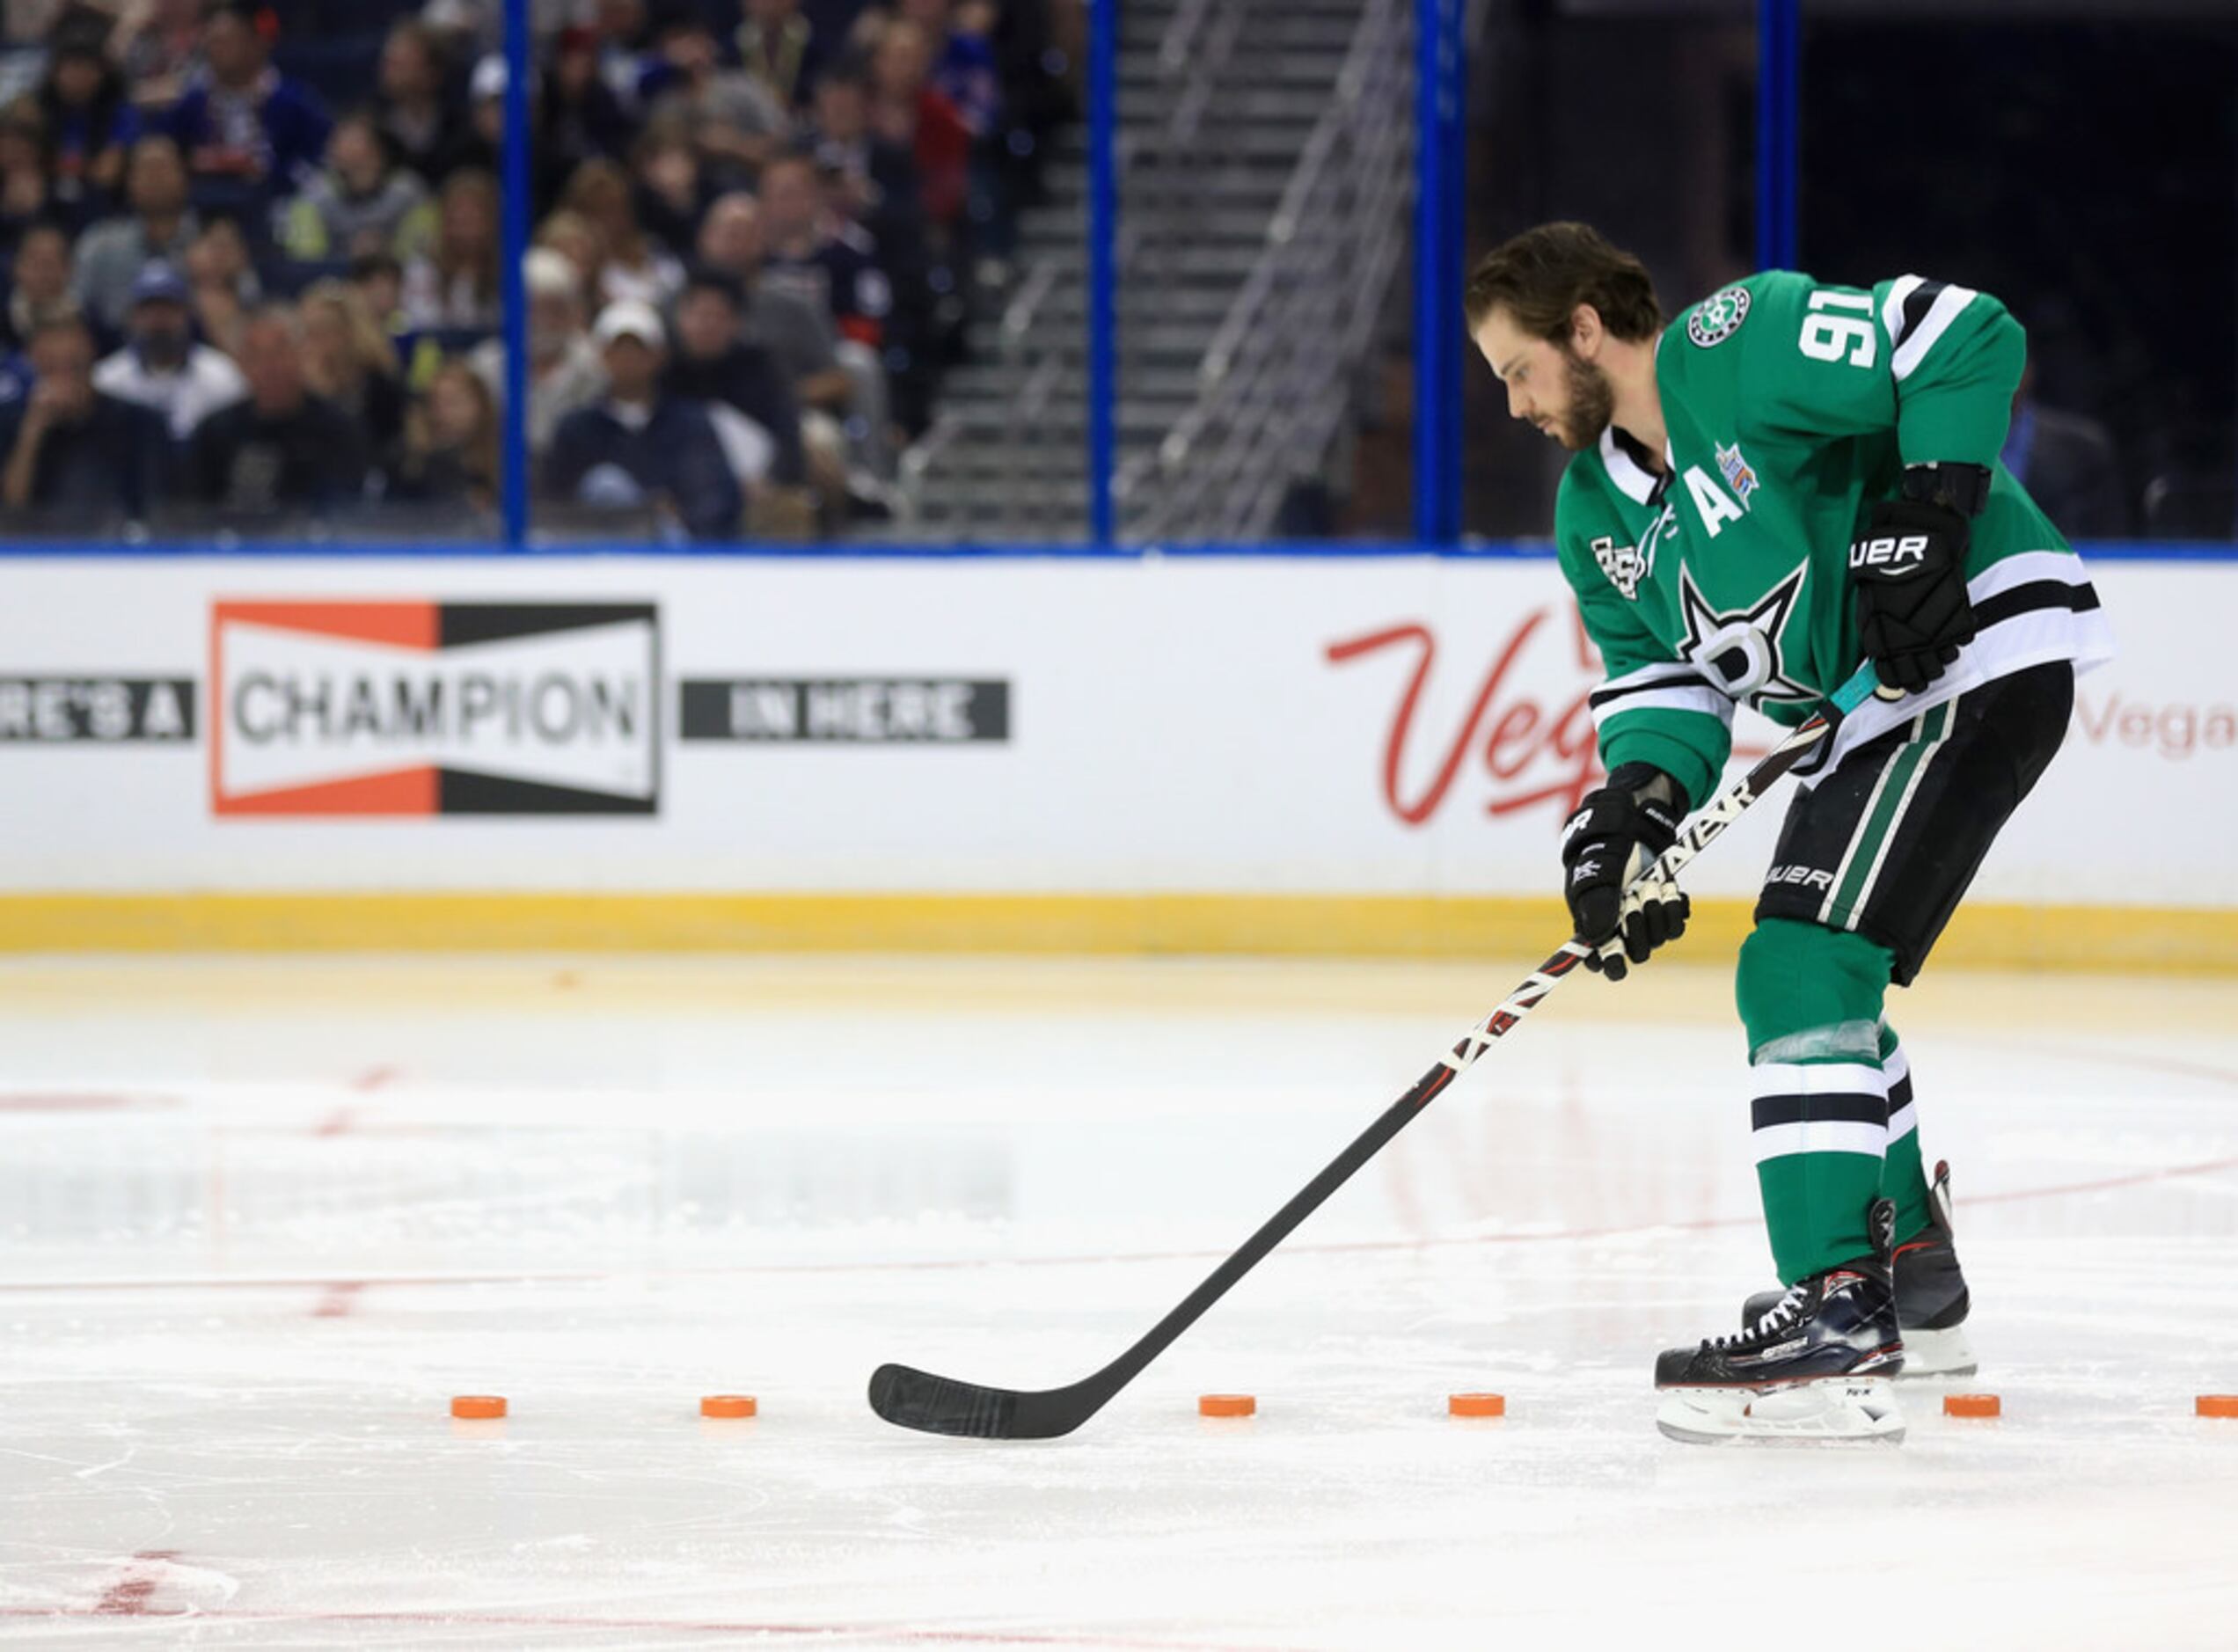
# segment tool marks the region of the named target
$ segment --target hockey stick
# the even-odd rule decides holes
[[[1015,1391],[947,1378],[892,1363],[880,1366],[869,1380],[869,1403],[880,1417],[901,1427],[937,1434],[984,1438],[1043,1439],[1066,1435],[1087,1421],[1403,1129],[1409,1122],[1569,975],[1591,949],[1574,937],[1551,956],[1166,1317],[1109,1365],[1071,1385],[1043,1391]],[[1814,714],[1703,809],[1647,874],[1674,877],[1831,732],[1841,718],[1876,692],[1876,675],[1869,661]]]

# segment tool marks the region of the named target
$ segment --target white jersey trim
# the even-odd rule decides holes
[[[1620,700],[1592,710],[1597,732],[1616,718],[1649,710],[1691,712],[1712,716],[1730,728],[1734,711],[1734,702],[1720,691],[1695,683],[1674,683],[1668,687],[1647,689],[1625,695]]]
[[[1883,303],[1882,313],[1883,325],[1892,350],[1902,343],[1906,326],[1904,307],[1913,293],[1925,284],[1925,279],[1915,274],[1906,274],[1895,281]]]
[[[1624,494],[1636,504],[1646,506],[1650,502],[1656,486],[1656,479],[1635,462],[1616,439],[1615,428],[1612,425],[1603,432],[1599,446],[1600,456],[1610,479]]]
[[[1953,284],[1946,287],[1935,298],[1917,330],[1898,347],[1891,360],[1891,375],[1899,384],[1907,378],[1963,311],[1979,294],[1974,289]]]
[[[2113,658],[2116,651],[2112,629],[2101,609],[2043,608],[2017,614],[1983,628],[1942,676],[1925,691],[1892,702],[1872,698],[1842,721],[1820,758],[1796,774],[1796,786],[1805,790],[1863,745],[1936,705],[1996,679],[2037,665],[2066,660],[2080,676]],[[2088,569],[2072,552],[2030,552],[2003,558],[1968,582],[1969,600],[1978,606],[1996,596],[2027,584],[2055,581],[2071,587],[2088,587]]]

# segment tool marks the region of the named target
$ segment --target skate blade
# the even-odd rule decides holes
[[[1888,1378],[1872,1377],[1828,1379],[1760,1390],[1749,1388],[1686,1388],[1664,1390],[1656,1422],[1662,1434],[1683,1443],[1713,1444],[1736,1440],[1800,1443],[1861,1441],[1894,1444],[1904,1437],[1905,1423]]]
[[[1962,1326],[1942,1330],[1905,1329],[1903,1334],[1904,1362],[1900,1378],[1954,1378],[1975,1375],[1979,1366]]]

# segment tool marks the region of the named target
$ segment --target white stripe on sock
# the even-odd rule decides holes
[[[1879,1159],[1884,1157],[1891,1133],[1886,1126],[1852,1121],[1807,1121],[1753,1130],[1752,1138],[1756,1161],[1759,1164],[1777,1157],[1800,1153],[1844,1152]]]

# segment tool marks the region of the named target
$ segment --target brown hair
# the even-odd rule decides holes
[[[444,362],[431,377],[422,399],[425,403],[439,383],[456,382],[465,386],[478,407],[479,420],[476,433],[460,456],[464,474],[472,487],[494,491],[499,481],[500,451],[499,419],[496,400],[485,379],[464,362],[454,358]]]
[[[1568,340],[1578,305],[1591,304],[1612,335],[1635,343],[1648,340],[1659,332],[1664,320],[1646,267],[1635,256],[1615,247],[1590,225],[1574,222],[1556,222],[1538,226],[1510,239],[1481,259],[1470,274],[1463,299],[1468,327],[1474,333],[1496,306],[1504,308],[1525,333],[1559,343]]]

